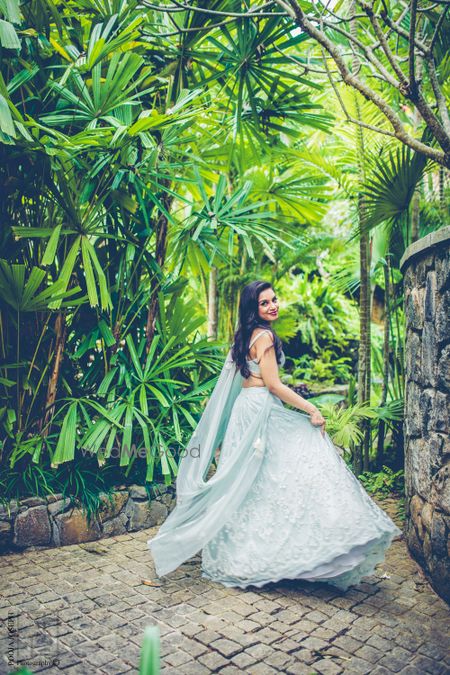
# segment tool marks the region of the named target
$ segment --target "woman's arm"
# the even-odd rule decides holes
[[[272,336],[266,333],[265,335],[261,336],[255,344],[257,355],[257,359],[259,359],[260,373],[265,385],[270,391],[284,402],[289,404],[300,410],[312,415],[317,415],[323,420],[319,410],[313,404],[302,397],[287,386],[282,383],[279,377],[278,366],[274,349]]]

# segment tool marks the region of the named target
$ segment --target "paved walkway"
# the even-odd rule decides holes
[[[158,623],[161,635],[162,673],[181,675],[211,673],[264,675],[278,672],[301,675],[348,673],[405,674],[450,673],[450,613],[447,604],[435,594],[408,553],[403,540],[394,541],[384,562],[378,566],[375,575],[344,593],[322,583],[286,581],[253,590],[229,589],[203,579],[200,574],[200,554],[153,586],[141,584],[143,579],[152,579],[152,562],[145,541],[158,530],[154,529],[86,544],[0,556],[2,585],[0,606],[2,620],[0,674],[13,672],[17,666],[7,666],[7,656],[15,665],[28,660],[32,672],[87,674],[137,673],[142,635],[145,625]]]

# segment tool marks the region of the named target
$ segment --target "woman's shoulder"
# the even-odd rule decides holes
[[[274,336],[271,330],[263,327],[256,327],[253,331],[249,343],[249,352],[251,357],[256,358],[260,353],[264,353],[268,348],[273,346],[275,341]]]
[[[263,333],[267,333],[273,335],[273,331],[271,327],[267,327],[259,325],[258,325],[253,328],[252,335],[254,336],[257,334]]]
[[[253,330],[250,338],[250,342],[254,341],[258,336],[258,339],[260,335],[264,334],[268,337],[266,338],[272,341],[273,341],[274,338],[273,333],[269,328],[265,328],[260,326],[255,327]]]

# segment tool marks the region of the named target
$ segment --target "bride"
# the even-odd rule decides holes
[[[181,460],[176,481],[177,503],[155,536],[148,541],[158,576],[165,575],[202,550],[201,575],[229,587],[257,587],[284,579],[300,579],[325,582],[344,590],[372,574],[394,538],[403,533],[372,499],[341,457],[325,430],[326,422],[316,407],[281,382],[278,371],[285,361],[281,341],[272,328],[279,311],[277,298],[269,282],[255,281],[242,288],[239,311],[239,325],[216,385]],[[218,447],[220,452],[215,473],[207,477]],[[296,410],[289,410],[283,403],[293,406]]]

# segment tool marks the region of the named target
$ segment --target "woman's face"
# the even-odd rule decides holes
[[[259,294],[258,303],[258,313],[260,318],[266,321],[271,322],[278,318],[278,313],[279,305],[277,297],[274,292],[272,288],[267,288]]]

